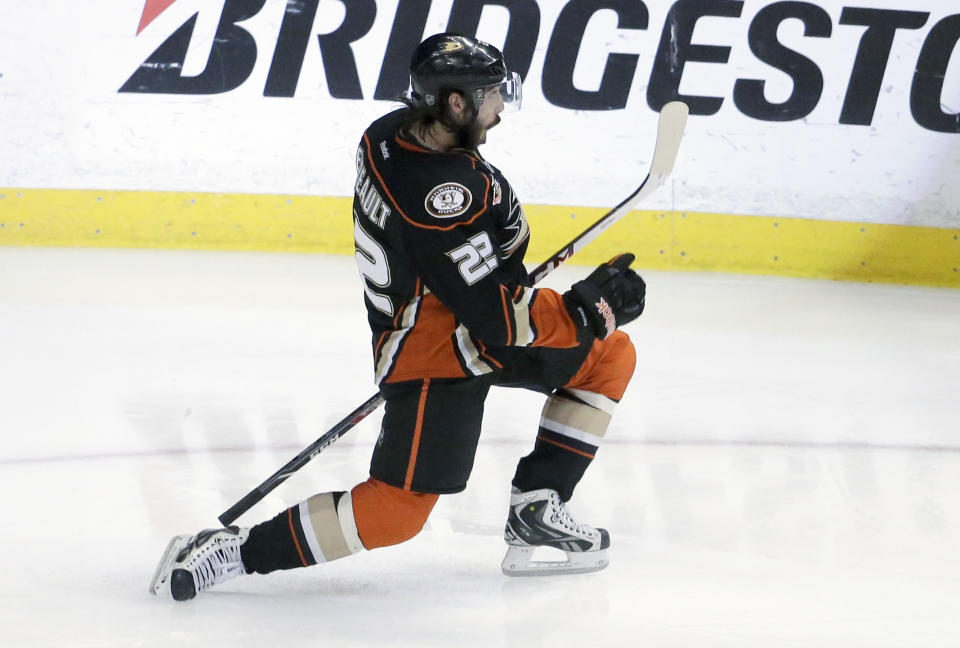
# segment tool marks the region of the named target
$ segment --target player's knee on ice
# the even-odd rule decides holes
[[[420,532],[438,498],[437,494],[418,493],[394,487],[373,478],[356,486],[351,491],[357,530],[365,549],[372,549],[401,543],[412,538]]]

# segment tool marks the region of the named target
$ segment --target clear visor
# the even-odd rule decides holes
[[[522,83],[519,74],[515,72],[508,72],[506,78],[499,86],[500,92],[504,105],[504,112],[514,112],[520,110],[522,99]]]

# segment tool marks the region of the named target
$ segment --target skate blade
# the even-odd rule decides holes
[[[176,557],[184,547],[188,545],[191,538],[191,535],[179,535],[170,540],[158,564],[150,583],[149,592],[154,595],[158,595],[161,589],[168,583]]]
[[[587,552],[565,552],[567,561],[536,561],[532,560],[536,547],[529,547],[509,546],[501,567],[504,574],[511,577],[542,576],[588,573],[602,570],[609,565],[609,561],[606,549]]]

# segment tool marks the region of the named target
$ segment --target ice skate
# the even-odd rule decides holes
[[[597,529],[578,522],[572,517],[556,491],[550,489],[522,492],[514,488],[511,495],[510,509],[504,535],[508,550],[502,564],[503,574],[510,576],[531,576],[593,572],[605,568],[609,563],[606,550],[609,546],[609,533],[604,529]],[[568,559],[555,561],[533,561],[533,554],[537,547],[552,547],[563,551]]]
[[[240,547],[248,537],[249,529],[232,526],[228,528],[203,530],[194,536],[180,535],[173,538],[168,544],[153,576],[149,590],[155,596],[169,584],[169,591],[174,599],[180,601],[193,599],[198,592],[237,576],[246,573],[240,556]]]

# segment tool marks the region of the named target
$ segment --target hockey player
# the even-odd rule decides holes
[[[477,151],[505,107],[520,105],[520,78],[507,70],[501,52],[487,43],[456,34],[437,34],[420,43],[411,60],[411,89],[403,107],[375,121],[364,133],[356,155],[357,176],[353,212],[357,264],[362,277],[372,341],[375,378],[386,401],[382,429],[372,455],[369,479],[347,491],[317,494],[251,528],[229,527],[171,539],[150,586],[154,594],[167,587],[178,601],[237,575],[308,566],[408,540],[421,530],[439,495],[463,491],[473,465],[485,399],[491,386],[524,387],[548,394],[532,452],[519,461],[512,483],[505,533],[508,549],[501,568],[509,575],[595,571],[607,565],[608,532],[576,521],[566,504],[596,451],[635,367],[635,349],[626,334],[616,328],[638,317],[644,308],[645,283],[629,268],[633,255],[618,256],[563,293],[532,287],[522,261],[530,235],[521,205],[505,177]],[[532,562],[533,549],[548,545],[565,551],[567,561]]]

